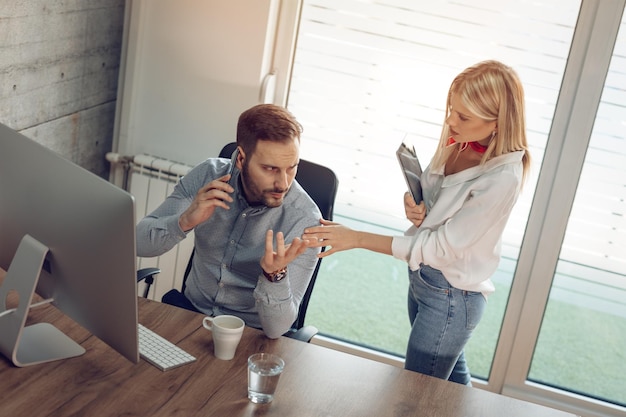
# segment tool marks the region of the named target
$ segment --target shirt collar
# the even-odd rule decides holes
[[[500,155],[488,160],[486,163],[475,166],[454,174],[446,176],[443,183],[444,186],[452,186],[464,182],[473,180],[482,175],[501,166],[509,164],[515,164],[520,163],[524,155],[525,151],[521,150],[519,151],[515,151]],[[442,176],[446,166],[443,166],[434,173]]]

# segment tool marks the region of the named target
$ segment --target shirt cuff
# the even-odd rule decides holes
[[[171,216],[166,219],[166,229],[169,235],[174,237],[179,240],[183,240],[192,229],[190,231],[186,232],[181,229],[179,222],[179,215],[174,215],[176,216]]]
[[[266,303],[273,303],[283,301],[290,298],[290,286],[287,282],[289,278],[289,274],[285,278],[278,282],[271,282],[261,273],[259,276],[255,292],[255,298],[260,299]]]
[[[411,266],[411,254],[413,246],[414,236],[395,236],[392,240],[392,254],[394,258],[401,260],[407,263]]]

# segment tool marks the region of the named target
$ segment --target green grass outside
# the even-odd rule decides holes
[[[390,257],[363,250],[353,250],[338,253],[324,259],[309,307],[306,322],[320,328],[320,333],[403,357],[410,330],[406,304],[408,277],[406,264]],[[580,307],[572,304],[552,300],[548,305],[534,357],[530,376],[532,380],[626,405],[626,390],[624,386],[626,375],[626,319]],[[486,379],[489,373],[508,297],[509,285],[496,282],[496,293],[490,297],[485,314],[466,349],[467,359],[474,377]]]

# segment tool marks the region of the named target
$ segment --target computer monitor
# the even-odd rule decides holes
[[[49,324],[42,323],[26,326],[26,316],[31,305],[33,291],[134,363],[139,362],[137,324],[137,297],[134,199],[130,194],[0,123],[0,267],[8,272],[0,289],[0,351],[19,367],[80,355],[85,349]],[[6,307],[11,292],[19,301],[18,307]]]

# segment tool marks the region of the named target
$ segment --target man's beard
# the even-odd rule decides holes
[[[244,162],[241,172],[241,178],[247,201],[251,205],[255,205],[262,204],[268,207],[277,207],[281,205],[284,199],[284,196],[278,200],[269,196],[268,193],[286,193],[286,190],[274,189],[276,188],[261,190],[258,186],[252,179],[247,164]]]

